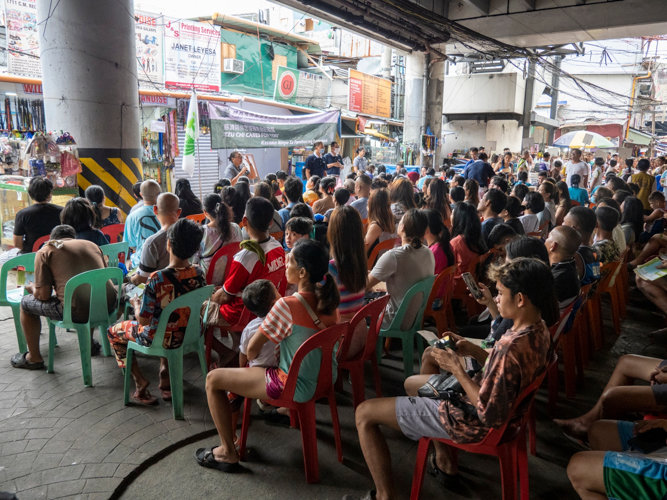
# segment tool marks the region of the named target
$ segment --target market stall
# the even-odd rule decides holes
[[[152,179],[159,183],[163,191],[171,191],[172,185],[172,173],[175,163],[173,159],[179,155],[177,128],[176,98],[157,96],[147,96],[141,95],[142,111],[141,141],[142,147],[142,165],[144,180]]]

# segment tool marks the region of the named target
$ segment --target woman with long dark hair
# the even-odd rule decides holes
[[[399,176],[391,185],[390,192],[391,210],[394,215],[395,221],[398,225],[404,215],[408,210],[417,208],[414,198],[414,188],[412,184],[408,179]]]
[[[365,249],[369,255],[377,244],[387,240],[397,238],[395,218],[390,206],[390,195],[387,189],[381,188],[371,192],[368,203],[368,217],[369,223],[365,238]]]
[[[76,197],[68,200],[60,215],[62,224],[66,224],[73,227],[76,232],[76,238],[86,240],[95,243],[99,246],[105,245],[109,243],[104,234],[98,229],[93,227],[96,220],[96,215],[90,202],[86,198]]]
[[[476,207],[480,206],[479,205],[479,184],[476,180],[472,179],[467,179],[464,183],[465,197],[464,201]]]
[[[123,223],[123,213],[117,208],[105,206],[106,198],[103,188],[97,185],[90,185],[85,191],[85,198],[90,202],[95,213],[95,220],[93,227],[97,229],[110,225]]]
[[[427,215],[428,221],[428,225],[425,234],[425,240],[435,259],[435,274],[437,275],[455,263],[454,254],[450,242],[450,232],[443,222],[440,211],[432,209],[424,209],[423,212]]]
[[[556,211],[556,220],[555,225],[558,226],[562,225],[565,217],[572,207],[572,202],[569,193],[569,188],[566,182],[560,180],[556,185],[559,195],[560,200]]]
[[[210,194],[204,197],[203,209],[207,219],[210,221],[204,228],[204,234],[198,251],[194,256],[194,263],[199,263],[204,272],[204,277],[208,273],[209,265],[212,258],[218,250],[229,243],[242,241],[242,237],[241,230],[237,224],[233,222],[233,213],[229,206],[223,202],[219,194]],[[219,259],[216,263],[216,267],[214,277],[216,281],[210,284],[221,285],[225,272],[227,263],[225,259]]]
[[[443,221],[446,225],[450,224],[451,214],[451,209],[448,200],[449,191],[444,180],[437,178],[433,178],[427,188],[426,207],[440,213]]]
[[[364,246],[363,224],[359,212],[350,206],[340,206],[335,209],[330,217],[327,236],[330,247],[331,258],[329,265],[329,271],[336,281],[340,294],[339,312],[343,321],[351,320],[358,311],[365,305],[364,298],[366,289],[367,267],[367,258]],[[366,343],[367,329],[365,322],[361,322],[353,334],[352,342],[350,346],[349,357],[353,357],[362,350]]]
[[[180,218],[185,218],[190,215],[201,214],[203,211],[201,202],[193,192],[191,188],[190,183],[187,179],[182,178],[177,180],[174,191],[174,194],[178,197],[180,201],[179,205],[181,209]]]
[[[621,219],[620,223],[625,237],[627,246],[633,245],[643,231],[644,224],[643,207],[642,201],[633,196],[626,197],[621,207]]]
[[[232,209],[233,217],[233,221],[239,225],[243,219],[245,212],[245,207],[246,203],[241,198],[235,187],[229,186],[223,188],[221,195],[221,199]]]
[[[481,224],[477,211],[477,207],[469,203],[464,202],[462,203],[457,203],[453,211],[452,226],[452,237],[451,244],[456,262],[458,267],[454,279],[456,286],[460,280],[461,273],[466,271],[470,263],[479,255],[486,253],[487,249],[486,245],[482,236]]]

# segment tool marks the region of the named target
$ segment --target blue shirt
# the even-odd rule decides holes
[[[478,160],[467,165],[464,170],[463,175],[464,179],[473,179],[477,181],[481,187],[487,187],[489,179],[493,177],[495,173],[491,165],[480,160]]]
[[[318,157],[314,154],[307,157],[304,167],[304,176],[305,174],[305,170],[309,170],[311,176],[316,175],[322,178],[326,176],[327,163],[323,157]]]
[[[287,207],[280,210],[278,212],[281,217],[283,223],[282,225],[284,229],[287,222],[290,218],[290,211],[296,204],[296,202],[292,202],[287,205]]]
[[[327,165],[333,163],[339,162],[342,166],[343,162],[341,155],[335,155],[332,153],[327,153],[324,157],[325,162]],[[333,175],[340,176],[340,167],[331,167],[326,170],[327,175]]]
[[[578,202],[584,207],[589,201],[588,193],[586,189],[575,187],[570,187],[569,192],[571,200],[574,200]]]
[[[143,246],[145,241],[151,236],[160,230],[161,226],[153,212],[153,205],[144,205],[128,215],[125,224],[124,241],[128,242],[130,247],[134,248],[135,250],[131,257],[132,267],[138,266],[140,261]]]
[[[417,185],[419,189],[423,189],[423,186],[427,178],[433,178],[433,176],[427,175],[426,176],[420,179],[419,180],[417,184]]]

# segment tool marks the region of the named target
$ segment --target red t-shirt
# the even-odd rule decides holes
[[[221,305],[220,312],[225,321],[231,325],[235,325],[239,320],[243,310],[242,294],[245,287],[256,280],[261,279],[270,279],[279,290],[281,281],[285,281],[285,253],[281,244],[271,236],[266,242],[259,244],[265,253],[266,262],[263,266],[258,255],[251,251],[243,249],[235,255],[228,272],[223,288],[226,293],[235,297],[226,304]]]

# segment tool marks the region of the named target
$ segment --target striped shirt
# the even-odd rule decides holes
[[[338,275],[338,271],[334,260],[331,260],[329,264],[329,272],[334,278],[339,288],[340,298],[339,311],[340,315],[347,318],[351,317],[364,307],[365,303],[364,299],[365,293],[365,287],[355,293],[348,292],[343,284],[340,280]]]

